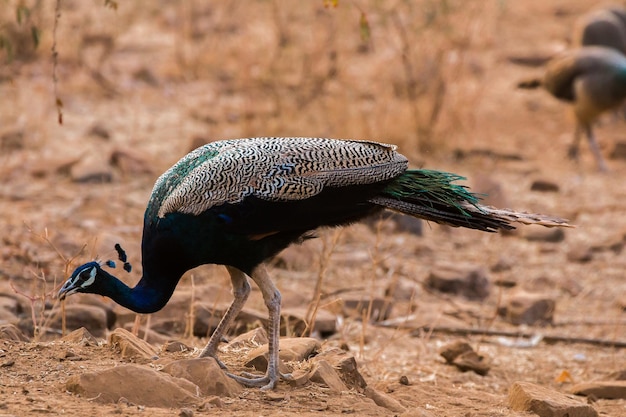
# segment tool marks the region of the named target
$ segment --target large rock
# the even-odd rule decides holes
[[[598,417],[598,413],[593,407],[570,395],[563,394],[528,382],[515,382],[509,390],[508,403],[513,410],[520,411],[531,412],[543,417]]]
[[[237,395],[242,391],[242,387],[236,382],[224,374],[216,360],[212,358],[195,358],[171,362],[163,367],[162,371],[174,377],[183,378],[193,383],[198,386],[202,394],[206,396],[215,395],[233,397]]]
[[[71,376],[66,383],[66,390],[99,403],[117,403],[122,397],[134,404],[143,406],[172,408],[199,404],[201,400],[199,396],[200,390],[196,385],[185,379],[173,377],[165,373],[137,365],[123,365],[101,371]]]

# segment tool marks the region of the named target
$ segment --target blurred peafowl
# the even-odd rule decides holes
[[[277,368],[281,295],[268,276],[264,263],[287,246],[310,236],[310,232],[318,227],[346,225],[383,210],[388,209],[440,223],[491,232],[501,229],[511,229],[509,222],[555,226],[569,226],[564,219],[497,209],[480,205],[477,197],[455,181],[463,178],[453,174],[427,170],[407,170],[408,160],[391,145],[364,141],[345,141],[315,138],[255,138],[216,142],[200,147],[184,157],[157,180],[145,212],[142,245],[143,277],[133,289],[102,269],[101,263],[91,262],[78,267],[60,290],[59,299],[74,293],[94,293],[109,297],[121,305],[139,313],[154,313],[167,303],[182,275],[188,270],[203,264],[221,264],[226,266],[232,281],[234,300],[199,357],[217,357],[217,348],[223,334],[243,306],[250,292],[247,275],[259,286],[269,313],[269,357],[266,375],[260,377],[228,375],[246,385],[273,389],[280,375]]]
[[[564,52],[550,61],[542,78],[529,80],[519,83],[518,88],[536,88],[542,86],[556,98],[572,104],[577,123],[573,142],[569,150],[569,156],[574,159],[578,159],[580,136],[583,131],[586,135],[591,149],[601,171],[608,170],[597,143],[592,128],[592,124],[602,113],[620,107],[626,98],[626,57],[612,48],[592,46]]]
[[[626,54],[626,9],[619,6],[613,6],[597,10],[594,10],[582,16],[576,23],[574,29],[573,43],[575,47],[594,46],[601,46],[611,48],[623,54]]]

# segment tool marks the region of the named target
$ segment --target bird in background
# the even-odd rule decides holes
[[[549,61],[542,77],[523,81],[518,84],[519,88],[532,89],[542,87],[556,98],[571,104],[577,122],[573,140],[568,153],[571,159],[578,159],[580,138],[584,132],[599,169],[603,171],[608,171],[608,167],[602,155],[593,131],[593,124],[599,116],[608,111],[617,109],[622,106],[626,97],[626,56],[612,48],[596,46],[587,46],[582,48],[565,51]]]
[[[576,22],[574,26],[573,37],[573,47],[578,48],[588,46],[601,46],[611,48],[623,54],[626,54],[626,9],[620,6],[610,6],[610,7],[594,10],[581,16]]]
[[[261,376],[227,374],[244,385],[273,389],[280,378],[290,378],[278,372],[279,334],[281,295],[267,272],[266,262],[289,245],[310,237],[315,228],[346,225],[387,209],[438,223],[490,232],[514,228],[510,222],[548,226],[570,226],[565,220],[548,216],[498,209],[481,205],[477,196],[455,182],[463,177],[450,173],[420,169],[408,169],[408,160],[392,145],[366,141],[313,138],[250,138],[209,143],[187,154],[156,181],[144,215],[142,246],[143,277],[132,289],[104,269],[106,265],[95,261],[84,264],[75,269],[58,293],[60,299],[75,293],[94,293],[109,297],[117,303],[138,313],[150,313],[160,310],[168,301],[185,271],[204,264],[220,264],[225,266],[230,276],[234,299],[199,357],[213,357],[225,368],[216,356],[222,336],[244,305],[250,292],[248,277],[260,288],[268,313],[269,355],[267,373]]]

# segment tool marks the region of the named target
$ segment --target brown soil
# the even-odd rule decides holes
[[[393,282],[400,281],[416,294],[394,304],[393,318],[418,313],[422,324],[433,326],[453,320],[461,327],[519,330],[494,315],[503,298],[519,288],[552,296],[558,303],[553,326],[523,328],[529,332],[625,341],[626,265],[622,249],[626,232],[626,161],[609,159],[610,174],[599,174],[585,144],[578,166],[565,157],[574,126],[566,107],[543,92],[516,91],[515,82],[541,72],[539,68],[517,65],[509,58],[549,56],[567,47],[574,20],[599,2],[582,0],[359,2],[293,2],[191,2],[118,2],[117,10],[86,2],[63,2],[57,30],[58,84],[54,85],[50,55],[55,2],[41,2],[28,21],[42,29],[38,51],[14,54],[13,61],[0,69],[0,243],[2,293],[20,294],[21,303],[39,320],[43,301],[52,305],[54,289],[67,275],[66,258],[74,265],[94,257],[113,258],[112,243],[121,242],[135,267],[129,282],[139,278],[142,213],[155,178],[199,142],[233,137],[286,135],[361,138],[395,143],[417,165],[466,175],[475,191],[491,191],[494,204],[564,216],[576,224],[559,243],[529,241],[522,236],[531,228],[506,236],[427,225],[422,236],[376,232],[360,224],[346,229],[338,236],[324,276],[323,294],[352,288],[378,295]],[[437,350],[459,336],[424,332],[419,337],[400,327],[383,328],[348,317],[327,343],[348,345],[368,383],[409,407],[444,416],[524,415],[507,408],[507,389],[521,379],[566,392],[573,382],[555,380],[566,370],[576,383],[601,378],[626,366],[623,349],[576,343],[544,343],[528,349],[504,347],[496,337],[468,336],[471,345],[491,362],[492,370],[484,377],[445,365]],[[70,375],[114,366],[124,361],[106,346],[71,346],[80,361],[63,361],[68,346],[49,333],[27,342],[0,341],[0,415],[178,415],[179,410],[151,408],[121,403],[105,405],[66,393],[65,382]],[[394,415],[356,391],[335,394],[314,383],[297,389],[281,383],[273,395],[247,388],[239,398],[223,398],[218,412],[225,415]],[[516,289],[494,289],[483,303],[428,292],[421,286],[433,264],[476,264],[489,270],[490,280],[515,280]],[[319,260],[337,233],[321,231],[319,240],[309,242],[292,269],[272,268],[286,306],[303,305],[314,299]],[[179,286],[192,286],[229,285],[222,267],[206,266],[186,275]],[[625,121],[608,115],[596,129],[605,156],[621,138]],[[16,0],[0,13],[2,19],[13,24],[0,29],[16,45],[30,45],[23,27],[13,25]],[[626,415],[625,400],[599,400],[594,405],[602,416]],[[559,192],[532,192],[529,185],[537,178],[557,183]],[[592,259],[582,264],[567,257],[589,248]],[[58,125],[54,87],[63,105],[63,125]],[[75,180],[92,169],[100,182],[82,183]],[[194,416],[214,413],[216,408],[194,410]],[[200,348],[206,340],[183,339],[187,343]],[[255,292],[249,305],[263,309]],[[502,270],[492,268],[499,263],[511,266]],[[398,383],[405,375],[412,385]]]

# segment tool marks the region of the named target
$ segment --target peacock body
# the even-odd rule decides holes
[[[317,227],[346,225],[385,209],[390,209],[435,222],[487,231],[513,228],[509,222],[535,223],[547,226],[568,226],[564,220],[544,216],[497,209],[480,205],[478,198],[463,186],[454,183],[462,177],[449,173],[427,170],[408,170],[408,160],[396,151],[396,146],[366,141],[344,141],[316,138],[253,138],[215,142],[198,148],[182,158],[156,181],[144,217],[142,248],[143,277],[134,288],[129,288],[94,261],[78,267],[59,292],[61,298],[76,292],[86,292],[102,294],[137,312],[148,313],[161,309],[168,301],[182,275],[188,270],[203,264],[221,264],[227,266],[233,286],[234,301],[201,355],[216,357],[218,344],[223,333],[244,304],[250,290],[248,275],[260,288],[269,311],[270,357],[267,374],[260,378],[232,377],[246,384],[274,387],[278,378],[277,368],[280,295],[265,270],[264,263],[287,246],[306,237]]]

